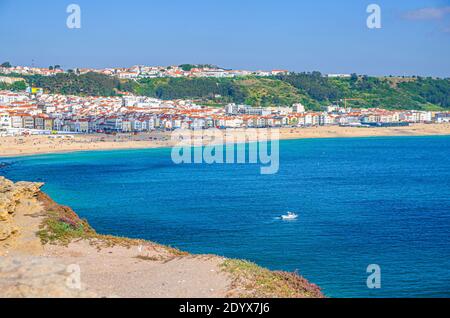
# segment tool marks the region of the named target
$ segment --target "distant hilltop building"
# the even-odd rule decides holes
[[[272,75],[285,75],[289,73],[289,71],[285,70],[272,70]]]
[[[350,78],[351,76],[351,74],[327,74],[327,77],[330,78]]]
[[[3,74],[12,74],[29,75],[33,75],[52,76],[60,73],[64,73],[63,69],[57,68],[58,69],[52,68],[53,69],[47,68],[28,67],[24,66],[16,66],[12,67],[0,67],[0,73]]]

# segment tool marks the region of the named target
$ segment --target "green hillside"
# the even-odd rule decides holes
[[[355,108],[370,107],[377,107],[389,109],[402,109],[435,110],[450,109],[450,79],[412,78],[396,78],[392,77],[380,78],[353,75],[349,78],[325,78],[319,72],[294,74],[272,77],[245,77],[228,79],[202,78],[190,79],[186,78],[172,79],[143,79],[134,84],[133,91],[140,94],[165,99],[189,98],[199,100],[207,104],[221,104],[229,102],[244,103],[254,106],[290,106],[294,103],[301,102],[310,109],[318,109],[322,106],[339,103],[344,106],[343,99],[352,99],[347,101],[347,105]]]
[[[233,81],[234,83],[243,93],[245,97],[245,104],[261,107],[266,107],[276,105],[291,105],[300,102],[309,105],[310,108],[317,108],[319,104],[303,92],[297,89],[288,83],[277,79],[269,78],[261,78],[254,77],[250,78],[244,78]]]
[[[116,78],[94,73],[90,73],[82,75],[68,74],[59,74],[52,77],[36,76],[22,76],[31,85],[43,88],[46,92],[65,94],[115,96],[121,91],[168,100],[173,99],[193,99],[206,105],[219,106],[232,102],[264,107],[273,106],[290,106],[295,103],[301,102],[309,109],[318,109],[322,106],[338,103],[345,106],[343,99],[347,99],[346,105],[357,108],[366,107],[377,107],[389,109],[450,110],[450,79],[439,79],[415,77],[373,77],[352,75],[351,78],[328,78],[317,72],[311,73],[292,73],[288,75],[269,77],[260,77],[252,76],[233,78],[165,78],[141,79],[137,81],[127,80],[120,80]]]
[[[352,99],[347,102],[348,106],[357,108],[378,107],[388,109],[417,109],[438,110],[446,108],[450,108],[449,95],[450,97],[450,79],[396,78],[380,78],[364,76],[358,76],[354,74],[349,78],[326,78],[321,76],[319,72],[310,74],[295,74],[279,77],[280,80],[288,82],[299,90],[307,94],[309,97],[323,105],[338,102],[342,105],[344,105],[343,99]]]

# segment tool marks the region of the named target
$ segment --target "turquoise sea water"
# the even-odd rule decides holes
[[[44,181],[44,190],[58,202],[70,206],[102,233],[148,239],[196,253],[211,253],[251,260],[269,268],[293,271],[298,269],[303,276],[322,287],[327,296],[338,297],[450,297],[450,136],[435,137],[396,137],[281,141],[280,146],[280,172],[274,175],[261,175],[258,165],[176,165],[171,162],[170,149],[157,149],[45,155],[31,157],[0,159],[10,165],[0,169],[0,174],[15,180]],[[371,290],[366,285],[368,264],[378,264],[381,268],[381,289]],[[276,217],[289,211],[297,212],[298,220],[286,223]]]

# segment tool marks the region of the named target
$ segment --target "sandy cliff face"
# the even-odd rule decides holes
[[[12,243],[15,235],[19,234],[20,229],[16,221],[17,210],[19,209],[22,204],[29,204],[37,195],[40,191],[42,184],[38,183],[21,182],[15,183],[0,176],[0,241],[4,244]]]
[[[57,260],[39,256],[44,250],[40,240],[36,235],[44,209],[39,201],[40,189],[43,184],[39,183],[21,182],[15,183],[0,176],[0,297],[93,297],[97,295],[82,289],[74,289],[69,287],[70,273],[66,270],[66,266]]]

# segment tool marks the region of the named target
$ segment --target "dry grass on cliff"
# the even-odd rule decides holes
[[[234,297],[270,298],[272,297],[281,298],[322,298],[324,297],[319,287],[309,282],[304,278],[295,273],[284,272],[280,271],[271,271],[248,261],[241,260],[227,259],[222,265],[222,270],[232,275],[233,283],[232,289],[235,291],[229,296]]]
[[[69,207],[62,206],[53,201],[49,196],[42,192],[38,193],[38,200],[44,205],[44,217],[37,234],[43,244],[56,244],[66,246],[75,240],[85,239],[90,240],[91,243],[99,247],[111,247],[117,245],[127,247],[138,246],[142,241],[132,239],[98,234],[89,224],[86,220],[80,219],[78,215]]]
[[[67,220],[63,220],[58,217],[57,213],[53,212],[50,212],[48,217],[44,220],[40,227],[40,229],[37,233],[43,244],[53,244],[58,243],[63,245],[67,245],[75,239],[86,239],[90,237],[90,234],[84,223],[73,223]]]
[[[37,234],[43,244],[50,244],[68,246],[71,242],[79,240],[87,240],[99,249],[119,246],[129,248],[141,245],[151,245],[165,251],[170,255],[176,257],[188,256],[189,254],[169,246],[165,246],[143,240],[107,235],[98,234],[89,224],[86,220],[81,219],[71,208],[60,205],[53,201],[49,196],[42,192],[38,193],[38,200],[44,205],[44,211],[43,220],[40,226],[40,229]]]

